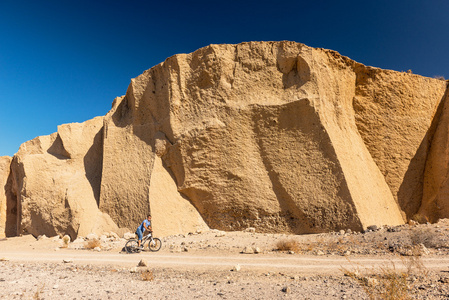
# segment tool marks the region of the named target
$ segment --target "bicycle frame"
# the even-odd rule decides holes
[[[149,241],[150,243],[153,242],[153,237],[151,232],[149,233],[145,236],[144,236],[142,240],[141,244],[142,248],[146,242]]]

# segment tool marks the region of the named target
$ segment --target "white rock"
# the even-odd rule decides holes
[[[246,254],[254,254],[254,249],[252,247],[248,246],[246,246],[241,252],[241,253]]]
[[[59,241],[60,240],[60,236],[59,235],[55,235],[57,236],[51,237],[52,242],[53,241]]]
[[[74,240],[73,243],[73,244],[77,244],[84,243],[85,239],[84,241],[84,238],[80,237],[76,237],[78,238]]]
[[[253,227],[249,227],[245,229],[245,232],[255,233],[255,228]]]
[[[82,243],[72,243],[67,246],[69,247],[67,248],[76,250],[85,249],[84,242]]]
[[[421,255],[429,255],[430,253],[430,251],[426,248],[424,244],[421,243],[418,245],[419,249]]]
[[[44,240],[49,238],[44,234],[45,235],[39,235],[37,238],[38,242],[40,240]]]
[[[216,237],[222,237],[226,236],[226,232],[222,231],[218,231],[215,236]]]
[[[322,250],[318,250],[317,252],[316,250],[316,255],[321,255],[319,256],[324,255],[324,252]]]
[[[95,251],[100,252],[101,250],[101,248],[100,247],[96,247],[92,250]]]
[[[238,264],[234,266],[232,270],[233,271],[237,271],[237,272],[241,270],[241,266]]]
[[[113,232],[111,232],[109,236],[109,237],[114,239],[115,240],[119,240],[120,238],[117,233]]]
[[[86,240],[91,240],[98,239],[98,235],[95,234],[95,233],[91,233],[86,236]]]
[[[136,237],[135,233],[128,232],[124,233],[124,234],[123,238],[129,240],[127,239],[132,239]]]

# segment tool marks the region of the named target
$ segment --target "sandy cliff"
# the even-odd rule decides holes
[[[11,184],[12,180],[10,169],[12,158],[7,156],[2,156],[4,157],[0,157],[0,238],[4,238],[6,236],[12,236],[16,235],[17,230],[16,225],[17,227],[17,212],[16,201],[14,201],[14,196],[12,192]]]
[[[83,235],[91,231],[112,231],[122,227],[134,229],[148,212],[152,212],[155,231],[160,235],[188,232],[209,227],[225,230],[237,230],[252,226],[263,232],[311,233],[349,228],[360,231],[370,225],[396,225],[414,217],[432,220],[449,216],[445,195],[447,163],[440,167],[437,162],[444,151],[447,137],[446,115],[443,106],[447,82],[416,75],[364,66],[331,50],[317,49],[293,42],[253,42],[236,45],[212,45],[188,54],[175,55],[132,80],[125,96],[114,99],[112,110],[107,115],[79,124],[62,125],[54,135],[37,138],[22,145],[12,162],[12,193],[17,204],[18,233],[24,230],[33,233]],[[435,182],[437,187],[428,188]]]

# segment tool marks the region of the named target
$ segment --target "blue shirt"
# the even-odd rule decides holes
[[[148,226],[146,227],[151,226],[151,222],[146,219],[141,223],[141,225],[139,227],[142,233],[146,230],[144,224],[145,224]]]

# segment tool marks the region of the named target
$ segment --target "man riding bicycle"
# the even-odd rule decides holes
[[[151,222],[151,216],[152,215],[148,214],[147,219],[143,220],[144,221],[140,224],[135,233],[138,235],[138,248],[142,249],[141,244],[143,237],[143,233],[147,230],[151,232],[152,231]]]

